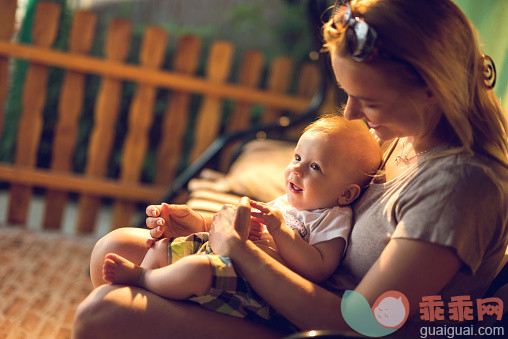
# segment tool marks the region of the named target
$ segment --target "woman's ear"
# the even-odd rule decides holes
[[[349,205],[351,203],[360,195],[361,189],[359,185],[355,184],[350,184],[343,193],[338,199],[338,205],[341,206]]]

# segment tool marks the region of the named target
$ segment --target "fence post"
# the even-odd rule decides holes
[[[147,136],[152,125],[157,88],[153,85],[139,84],[131,103],[128,118],[128,126],[127,135],[123,147],[120,178],[121,183],[138,183],[140,180],[149,140]],[[151,69],[159,69],[162,64],[166,50],[167,34],[163,29],[155,27],[150,27],[145,30],[140,53],[140,66]],[[129,201],[124,201],[117,199],[113,206],[113,212],[111,228],[115,228],[123,226],[129,226],[136,207],[136,203]]]
[[[78,121],[83,105],[86,74],[68,70],[65,74],[62,84],[58,107],[58,120],[55,130],[52,151],[52,155],[51,170],[69,173],[71,171],[72,163],[72,157],[74,153],[78,131]],[[81,10],[74,13],[69,39],[69,51],[73,53],[87,54],[89,51],[93,42],[97,17],[94,12]],[[68,193],[66,192],[48,189],[45,196],[46,208],[42,226],[46,229],[57,229],[61,226],[64,209],[67,201]]]
[[[22,115],[19,122],[17,137],[15,161],[17,166],[30,167],[35,167],[37,153],[43,122],[42,111],[46,100],[48,71],[49,68],[46,66],[30,63],[25,80],[22,99]],[[37,7],[32,34],[34,45],[49,48],[54,42],[56,37],[60,14],[61,9],[59,4],[52,2],[39,2]],[[26,219],[32,195],[32,187],[27,185],[17,184],[12,184],[10,190],[8,216],[8,222],[14,224],[26,224]]]
[[[17,0],[0,0],[0,8],[2,9],[0,12],[0,40],[10,41],[14,32],[15,14],[17,6]],[[4,107],[5,101],[7,94],[9,74],[8,68],[9,62],[9,58],[0,57],[0,138],[1,138],[3,130],[5,116]]]
[[[103,77],[97,98],[94,115],[94,126],[91,136],[87,159],[85,174],[88,177],[104,177],[112,149],[115,132],[115,125],[119,111],[122,84],[121,80],[108,77]],[[124,19],[113,19],[109,25],[105,49],[105,58],[113,61],[122,62],[126,59],[130,45],[131,27],[131,23]],[[93,231],[96,219],[101,203],[101,197],[86,195],[81,195],[79,202],[79,207],[77,224],[76,228],[79,233],[89,233]]]
[[[274,59],[270,67],[268,78],[267,89],[272,92],[277,93],[284,94],[288,91],[292,76],[293,70],[293,61],[288,57],[279,57]],[[263,114],[261,120],[265,123],[274,122],[278,120],[281,116],[281,110],[271,108],[267,108]]]
[[[194,144],[191,151],[190,160],[193,161],[202,154],[218,135],[220,126],[220,122],[222,115],[222,106],[223,98],[208,95],[204,97],[198,113],[196,125],[194,131]],[[217,41],[212,44],[206,66],[206,78],[217,83],[222,83],[226,82],[229,76],[233,59],[234,48],[231,42],[224,41]]]
[[[260,51],[254,50],[250,50],[244,54],[238,73],[237,83],[243,86],[253,88],[258,88],[262,78],[265,59],[264,55]],[[230,116],[228,125],[226,127],[226,132],[233,132],[248,128],[250,126],[252,118],[252,108],[254,104],[236,101]],[[229,165],[234,147],[234,145],[230,144],[225,147],[222,153],[220,165],[222,170],[225,171]]]
[[[181,157],[184,132],[187,126],[190,110],[191,94],[187,92],[174,91],[169,94],[166,110],[162,122],[162,131],[161,139],[157,154],[155,180],[156,184],[163,186],[169,187],[176,174]],[[202,40],[196,36],[188,35],[179,39],[175,53],[173,68],[174,72],[188,75],[192,75],[196,73],[198,66]]]

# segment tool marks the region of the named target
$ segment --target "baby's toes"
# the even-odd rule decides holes
[[[115,268],[116,264],[113,260],[109,259],[106,259],[104,264],[102,274],[103,272],[103,279],[108,282],[113,283],[114,277]]]

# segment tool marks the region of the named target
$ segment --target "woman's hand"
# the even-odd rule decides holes
[[[195,232],[206,231],[206,227],[204,219],[201,215],[185,205],[172,205],[164,203],[160,205],[151,205],[146,208],[146,215],[147,213],[146,223],[147,227],[151,229],[150,232],[152,239],[147,240],[147,243],[150,247],[154,241],[163,237],[170,237],[185,236]]]
[[[209,240],[212,250],[217,254],[221,256],[231,256],[237,246],[243,246],[249,237],[251,220],[250,213],[250,200],[246,197],[241,198],[239,206],[228,205],[224,205],[219,213],[214,216],[211,227]]]

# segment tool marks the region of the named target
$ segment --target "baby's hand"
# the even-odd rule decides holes
[[[147,246],[151,247],[158,239],[162,238],[164,234],[167,230],[169,221],[169,214],[167,210],[167,204],[163,204],[159,205],[151,205],[146,208],[146,215],[147,213],[146,224],[150,231],[151,239],[147,239]]]
[[[150,234],[152,238],[147,241],[147,245],[150,246],[158,239],[189,235],[189,234],[206,230],[206,225],[203,217],[192,209],[185,205],[176,205],[163,203],[160,205],[151,205],[146,208],[146,212],[147,216],[146,221],[146,225],[150,230]]]
[[[256,202],[251,200],[251,206],[259,211],[252,210],[251,214],[252,214],[254,221],[258,221],[266,225],[269,233],[272,233],[281,228],[281,227],[284,222],[283,216],[281,212],[275,208],[260,202]]]
[[[264,230],[264,225],[259,221],[252,218],[251,217],[251,222],[250,226],[248,239],[252,241],[259,241]]]

